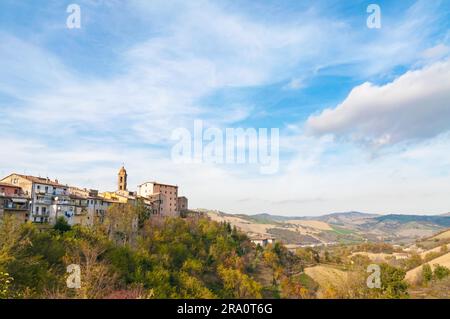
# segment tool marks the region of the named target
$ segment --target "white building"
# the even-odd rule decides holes
[[[25,194],[30,197],[30,214],[29,218],[32,222],[43,223],[54,222],[54,219],[57,214],[57,208],[59,203],[66,203],[70,200],[68,186],[60,184],[57,180],[51,180],[48,178],[44,178],[26,175],[12,174],[0,180],[3,182],[9,183],[13,185],[21,187]]]

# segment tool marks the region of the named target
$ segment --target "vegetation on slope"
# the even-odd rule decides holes
[[[60,219],[52,230],[41,231],[33,224],[18,225],[14,220],[6,218],[0,222],[0,272],[1,298],[256,298],[267,297],[296,297],[305,294],[300,283],[291,279],[290,273],[301,271],[301,260],[279,243],[264,249],[254,246],[247,237],[227,223],[218,223],[201,216],[182,218],[165,218],[144,216],[139,206],[113,206],[108,212],[108,217],[103,225],[93,228],[77,226],[71,227]],[[81,266],[81,289],[68,289],[66,283],[68,275],[66,268],[73,263]],[[271,274],[266,288],[263,281],[258,281],[259,271]]]
[[[373,289],[367,287],[367,266],[374,262],[368,257],[354,252],[393,254],[402,249],[387,244],[373,243],[300,248],[292,252],[279,242],[263,247],[252,244],[248,237],[226,222],[216,222],[201,214],[188,216],[184,218],[165,218],[147,216],[141,206],[111,206],[104,223],[100,226],[89,228],[79,226],[71,227],[61,220],[51,230],[42,230],[32,224],[18,225],[14,220],[6,218],[0,222],[0,298],[318,298],[404,298],[409,296],[405,276],[407,271],[419,267],[425,262],[419,254],[412,254],[406,259],[387,259],[380,264],[382,287]],[[67,265],[78,264],[81,270],[81,289],[71,289],[66,286]],[[432,269],[431,278],[423,285],[422,289],[442,286],[448,275],[446,269],[437,266]],[[335,280],[328,274],[339,274],[340,280]]]

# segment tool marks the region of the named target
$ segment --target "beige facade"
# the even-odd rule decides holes
[[[69,186],[60,184],[57,180],[51,180],[48,178],[44,178],[26,175],[16,174],[11,174],[0,181],[21,187],[24,193],[24,195],[30,197],[30,211],[29,220],[38,223],[44,223],[55,222],[55,218],[58,213],[57,209],[59,204],[70,202],[69,191]]]
[[[160,215],[165,216],[176,216],[179,212],[177,204],[178,192],[178,186],[158,183],[156,182],[149,182],[141,184],[138,187],[137,195],[147,198],[152,198],[157,199],[159,204],[158,211]]]
[[[28,221],[29,215],[29,199],[25,196],[19,194],[10,196],[5,196],[0,193],[0,219],[4,216],[11,216],[15,218],[18,222],[24,223]]]
[[[27,195],[25,195],[20,187],[8,183],[0,182],[0,218],[4,216],[10,216],[14,217],[18,221],[23,223],[28,221],[29,213],[28,209],[30,200]]]
[[[109,199],[100,196],[98,190],[84,189],[74,187],[70,187],[70,193],[78,196],[82,198],[86,199],[87,203],[86,207],[87,211],[86,217],[83,221],[84,225],[91,226],[95,224],[100,224],[104,221],[108,208],[115,203],[119,203],[119,201],[111,198]]]

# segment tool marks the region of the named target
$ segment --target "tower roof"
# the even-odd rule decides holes
[[[126,174],[127,173],[125,168],[123,167],[125,166],[122,166],[119,171],[119,174]]]

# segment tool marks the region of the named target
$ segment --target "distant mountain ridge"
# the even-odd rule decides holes
[[[450,227],[450,215],[408,215],[391,214],[387,215],[377,216],[375,219],[381,222],[392,221],[405,223],[412,222],[418,222],[434,224],[444,227]]]
[[[240,214],[236,214],[235,216],[250,218],[261,220],[281,221],[296,220],[320,220],[327,221],[335,219],[355,219],[374,218],[380,221],[390,220],[405,221],[422,221],[437,222],[443,225],[446,225],[450,219],[450,213],[438,215],[405,214],[386,214],[384,215],[380,214],[366,213],[355,211],[351,211],[347,212],[338,212],[316,216],[293,216],[275,215],[267,213],[251,214],[252,215]]]
[[[285,216],[263,213],[250,215],[242,214],[229,214],[217,211],[209,211],[209,214],[215,214],[216,220],[229,222],[244,230],[251,235],[272,236],[289,244],[297,245],[320,244],[343,242],[361,242],[370,241],[377,242],[410,243],[418,239],[429,237],[450,227],[450,215],[438,215],[390,214],[384,215],[359,212],[355,211],[331,213],[319,216]]]
[[[323,215],[315,216],[292,216],[274,215],[267,213],[254,214],[250,215],[242,214],[235,215],[245,218],[249,218],[257,220],[274,221],[280,222],[296,220],[319,220],[323,221],[336,220],[351,220],[356,219],[371,218],[383,215],[376,214],[366,213],[354,211],[349,212],[337,212]]]

